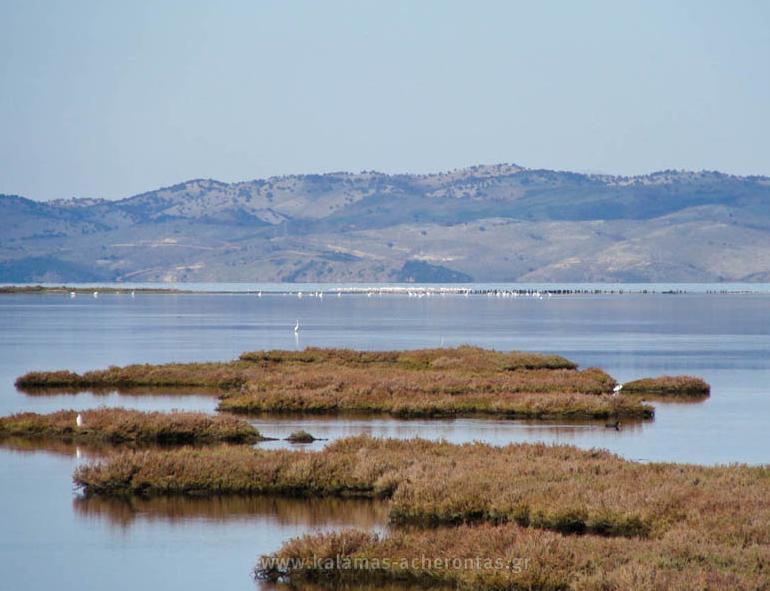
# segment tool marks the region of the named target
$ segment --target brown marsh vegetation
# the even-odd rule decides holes
[[[481,414],[512,418],[557,419],[651,418],[654,410],[637,397],[611,396],[616,380],[598,368],[578,369],[574,363],[560,356],[521,352],[505,353],[464,346],[454,348],[375,352],[334,349],[309,348],[302,351],[262,351],[245,353],[234,362],[152,365],[148,364],[109,368],[80,374],[68,371],[32,372],[20,377],[15,383],[20,389],[37,391],[50,388],[122,388],[175,387],[218,388],[221,394],[220,410],[244,413],[280,412],[325,413],[355,412],[386,413],[397,416],[424,416],[445,417]]]
[[[80,374],[65,370],[45,372],[30,372],[18,378],[15,383],[17,387],[23,390],[33,390],[37,392],[43,389],[71,389],[107,388],[180,387],[210,387],[223,389],[240,387],[244,382],[242,375],[244,369],[243,364],[233,363],[220,363],[151,364],[138,364],[121,367],[113,366],[103,370],[90,371]]]
[[[110,497],[136,493],[147,499],[187,496],[271,493],[287,496],[384,498],[391,523],[438,527],[394,527],[383,537],[353,529],[331,534],[313,534],[287,542],[274,556],[260,562],[258,575],[268,578],[288,576],[293,583],[308,581],[323,583],[401,581],[432,585],[446,584],[466,589],[618,590],[767,589],[770,547],[770,468],[733,465],[716,467],[670,464],[642,464],[624,460],[607,452],[537,444],[520,444],[498,447],[476,443],[459,445],[421,440],[384,440],[362,436],[336,441],[320,452],[252,449],[244,446],[124,452],[76,470],[75,481],[89,493]],[[340,566],[340,557],[364,561]],[[524,568],[510,568],[514,560]]]
[[[253,443],[263,439],[259,432],[246,421],[232,416],[209,415],[195,412],[147,412],[118,408],[105,408],[79,412],[68,410],[44,415],[28,412],[0,418],[0,438],[12,437],[74,441],[118,443],[124,442],[169,444],[226,442],[231,443]],[[79,413],[82,420],[82,426],[78,427],[75,420]]]
[[[535,591],[678,591],[709,590],[754,591],[768,588],[769,549],[765,542],[742,546],[702,536],[699,532],[673,529],[654,539],[612,538],[593,535],[571,536],[509,524],[478,524],[434,529],[392,530],[384,536],[358,530],[313,534],[290,540],[275,554],[260,558],[255,571],[256,576],[272,580],[289,577],[293,588],[345,589],[345,584],[374,583],[380,585],[396,582],[479,591],[507,591],[515,589]]]
[[[643,464],[624,460],[608,452],[538,444],[513,444],[501,448],[478,443],[460,445],[422,440],[389,440],[361,436],[335,441],[321,451],[258,450],[242,446],[167,450],[127,451],[79,468],[73,478],[89,494],[112,495],[168,495],[277,494],[293,496],[356,496],[388,499],[391,522],[430,525],[473,523],[506,523],[569,534],[583,534],[658,539],[674,531],[697,535],[714,542],[748,548],[757,544],[770,545],[770,469],[741,466],[708,467],[672,464]]]
[[[291,443],[311,443],[319,440],[310,433],[304,430],[299,430],[292,433],[285,439]]]
[[[710,385],[701,379],[691,376],[662,376],[654,378],[645,378],[629,382],[623,385],[622,394],[637,394],[662,398],[685,398],[694,399],[707,398],[710,394]]]

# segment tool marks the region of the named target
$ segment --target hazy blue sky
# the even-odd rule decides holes
[[[208,177],[231,181],[288,173],[373,169],[389,172],[443,170],[479,163],[515,162],[526,166],[630,174],[666,168],[715,169],[738,173],[770,174],[770,1],[447,2],[213,1],[0,0],[0,191],[43,199],[74,196],[121,197],[191,178]]]

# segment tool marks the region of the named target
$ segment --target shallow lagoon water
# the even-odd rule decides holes
[[[38,412],[103,405],[162,410],[180,408],[213,411],[217,400],[209,394],[148,396],[109,394],[25,395],[14,390],[13,379],[28,370],[65,368],[79,371],[126,363],[233,359],[244,350],[322,346],[387,349],[448,346],[466,343],[500,349],[522,349],[561,353],[585,366],[598,365],[622,381],[648,375],[691,372],[712,383],[712,397],[703,403],[658,404],[655,421],[626,425],[619,433],[600,424],[532,423],[488,419],[398,420],[385,417],[252,417],[253,423],[268,436],[283,437],[300,428],[327,439],[367,432],[377,436],[443,438],[455,442],[479,440],[500,444],[516,441],[544,441],[607,448],[632,459],[714,463],[770,463],[770,443],[765,427],[770,411],[770,294],[606,295],[557,296],[544,299],[437,296],[418,299],[397,295],[312,298],[267,294],[260,298],[250,294],[103,295],[98,298],[55,295],[0,295],[0,415],[31,409]],[[206,501],[125,505],[79,500],[73,493],[70,477],[75,465],[90,455],[67,446],[47,450],[0,446],[0,566],[9,589],[134,589],[141,586],[191,590],[209,588],[254,589],[248,572],[259,554],[276,549],[284,539],[315,528],[354,525],[372,527],[384,520],[381,507],[357,505],[355,510],[337,505],[277,505],[273,502]],[[296,318],[302,326],[297,339],[291,330]],[[264,446],[287,446],[286,442],[266,442]]]

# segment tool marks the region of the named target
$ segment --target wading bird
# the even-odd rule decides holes
[[[294,333],[297,334],[299,332],[300,328],[299,320],[297,318],[293,331],[294,329]]]
[[[81,414],[77,414],[76,419],[76,426],[79,428],[83,426],[83,421],[82,416]]]

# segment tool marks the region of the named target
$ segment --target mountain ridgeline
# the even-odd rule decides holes
[[[644,176],[624,177],[528,169],[513,165],[492,165],[426,175],[391,175],[374,172],[287,176],[228,184],[213,180],[194,180],[120,200],[80,199],[39,202],[16,196],[0,195],[0,282],[157,281],[337,282],[604,281],[770,281],[770,177],[741,177],[714,172],[663,171]]]

